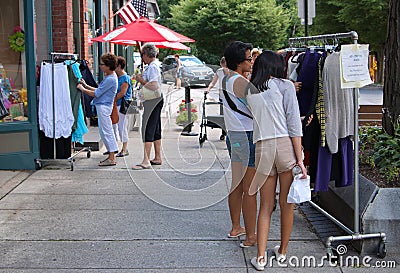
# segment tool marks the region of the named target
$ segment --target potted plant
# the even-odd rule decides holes
[[[178,113],[177,117],[176,118],[176,123],[177,125],[186,127],[186,126],[195,122],[198,120],[197,109],[196,105],[192,103],[193,100],[191,99],[190,105],[191,119],[189,122],[188,115],[188,110],[187,105],[185,100],[181,100],[183,101],[179,104],[177,113]]]

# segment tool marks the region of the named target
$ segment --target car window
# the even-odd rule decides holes
[[[174,64],[172,63],[176,60],[172,58],[168,58],[164,60],[165,65],[169,65]]]
[[[194,56],[189,57],[181,56],[180,58],[182,66],[201,66],[204,64],[196,57],[192,57]]]

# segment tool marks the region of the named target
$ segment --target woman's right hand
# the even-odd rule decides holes
[[[77,89],[81,90],[82,92],[83,87],[84,86],[80,83],[77,84]]]
[[[303,162],[298,162],[297,165],[301,168],[302,174],[301,180],[302,179],[308,178],[307,177],[307,170],[304,165]]]

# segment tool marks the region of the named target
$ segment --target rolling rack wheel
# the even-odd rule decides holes
[[[87,152],[87,158],[90,158],[91,156],[91,149],[89,148]]]
[[[205,133],[202,137],[200,134],[199,141],[200,147],[202,147],[204,143],[207,139],[207,135]]]
[[[69,159],[70,165],[70,170],[73,171],[74,169],[74,164],[75,160],[73,157],[70,161]]]
[[[385,258],[387,254],[386,244],[387,243],[381,240],[379,244],[377,256],[380,258]]]
[[[222,141],[225,140],[225,136],[226,135],[222,134],[219,139]]]
[[[36,170],[40,170],[42,167],[42,162],[39,160],[35,160],[35,168]]]

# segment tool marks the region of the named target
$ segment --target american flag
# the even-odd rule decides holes
[[[118,14],[125,24],[127,24],[131,23],[137,19],[142,16],[148,18],[147,4],[147,0],[131,0],[114,14]]]

